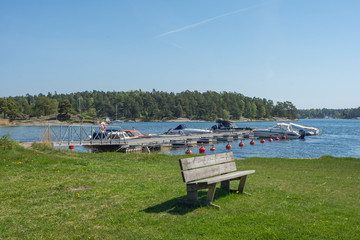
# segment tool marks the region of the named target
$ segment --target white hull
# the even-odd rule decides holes
[[[205,129],[201,129],[187,128],[184,124],[180,124],[179,126],[173,129],[169,129],[166,133],[167,134],[178,134],[182,135],[199,134],[212,133],[212,131],[210,130]]]
[[[305,132],[302,133],[304,134],[300,134],[299,131],[294,130],[291,125],[290,125],[286,123],[279,123],[268,129],[254,129],[253,131],[254,137],[261,138],[270,138],[277,137],[282,138],[280,137],[286,136],[287,139],[296,139],[303,138]]]
[[[278,137],[280,138],[284,136],[286,136],[287,139],[298,139],[300,138],[300,134],[298,134],[295,132],[288,132],[284,131],[282,132],[276,131],[272,131],[268,129],[255,129],[257,130],[253,130],[254,137],[261,138],[274,138]]]
[[[177,129],[172,129],[167,132],[167,134],[178,134],[182,135],[197,134],[201,134],[212,133],[212,131],[210,130],[200,129],[196,129],[186,128],[188,129],[175,130]]]

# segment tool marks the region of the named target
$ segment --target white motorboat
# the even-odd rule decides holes
[[[106,125],[103,121],[99,126],[99,131],[92,130],[94,131],[93,132],[89,137],[89,139],[126,139],[142,137],[142,138],[147,137],[151,137],[151,135],[147,135],[141,134],[138,130],[132,129],[133,130],[121,129],[116,129],[111,127],[110,129],[106,129]]]
[[[112,120],[110,124],[115,125],[117,125],[123,123],[123,121],[121,120],[113,120],[113,122]]]
[[[123,140],[131,138],[130,137],[125,131],[121,130],[114,129],[108,130],[105,129],[104,131],[94,131],[89,137],[89,139],[125,139]]]
[[[287,139],[303,139],[305,136],[305,131],[303,130],[298,131],[298,130],[293,129],[293,128],[290,124],[286,123],[277,123],[277,124],[267,129],[254,129],[253,131],[254,137],[261,138],[273,138],[277,137],[282,138],[280,137],[286,136]]]
[[[210,130],[205,129],[201,129],[189,128],[185,126],[187,125],[182,124],[173,129],[169,129],[166,133],[167,134],[177,134],[184,135],[195,134],[199,134],[212,133],[212,131]]]
[[[299,130],[297,131],[303,130],[307,136],[318,135],[320,134],[320,129],[314,127],[310,127],[299,125],[300,124],[289,123],[292,127],[295,130]]]

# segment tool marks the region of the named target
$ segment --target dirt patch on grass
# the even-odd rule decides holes
[[[33,142],[19,142],[19,145],[27,149],[30,149],[32,145]]]
[[[92,188],[89,186],[81,186],[77,187],[69,188],[70,191],[79,191],[86,190]]]

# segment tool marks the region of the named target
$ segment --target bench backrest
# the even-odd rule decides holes
[[[236,171],[236,164],[234,160],[232,152],[225,153],[203,156],[182,159],[179,160],[183,178],[184,182],[189,182],[205,178],[219,175],[230,172]]]

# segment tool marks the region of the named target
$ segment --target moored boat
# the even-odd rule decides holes
[[[277,123],[277,124],[267,129],[254,129],[253,131],[254,137],[261,138],[269,138],[280,137],[286,136],[287,139],[302,139],[305,137],[305,133],[306,134],[304,130],[296,131],[298,130],[293,129],[291,125],[286,123]]]
[[[99,131],[94,131],[91,136],[88,137],[91,139],[126,139],[130,138],[124,131],[116,129],[107,129],[109,130]]]
[[[201,134],[212,133],[212,131],[210,130],[205,129],[201,129],[189,128],[185,126],[187,125],[181,124],[180,125],[173,129],[169,129],[166,133],[167,134],[178,134],[182,135],[197,134]]]
[[[151,135],[145,135],[139,132],[138,130],[133,129],[131,130],[120,130],[122,131],[129,137],[131,138],[142,137],[142,138],[151,137]]]
[[[228,120],[224,120],[221,118],[220,118],[216,121],[217,125],[212,126],[211,129],[216,132],[227,131],[237,131],[248,130],[252,130],[252,128],[246,127],[245,128],[237,127],[234,122]]]
[[[141,133],[138,130],[132,129],[133,130],[111,128],[106,129],[106,125],[103,121],[99,126],[99,131],[94,131],[91,136],[88,137],[91,139],[127,139],[134,138],[147,137],[151,137],[151,135],[145,135]]]
[[[292,126],[292,128],[297,130],[299,131],[301,130],[305,131],[306,136],[319,135],[320,133],[320,129],[313,127],[309,127],[293,123],[288,123]]]
[[[113,120],[109,123],[113,125],[117,125],[123,123],[123,121],[121,120]]]

